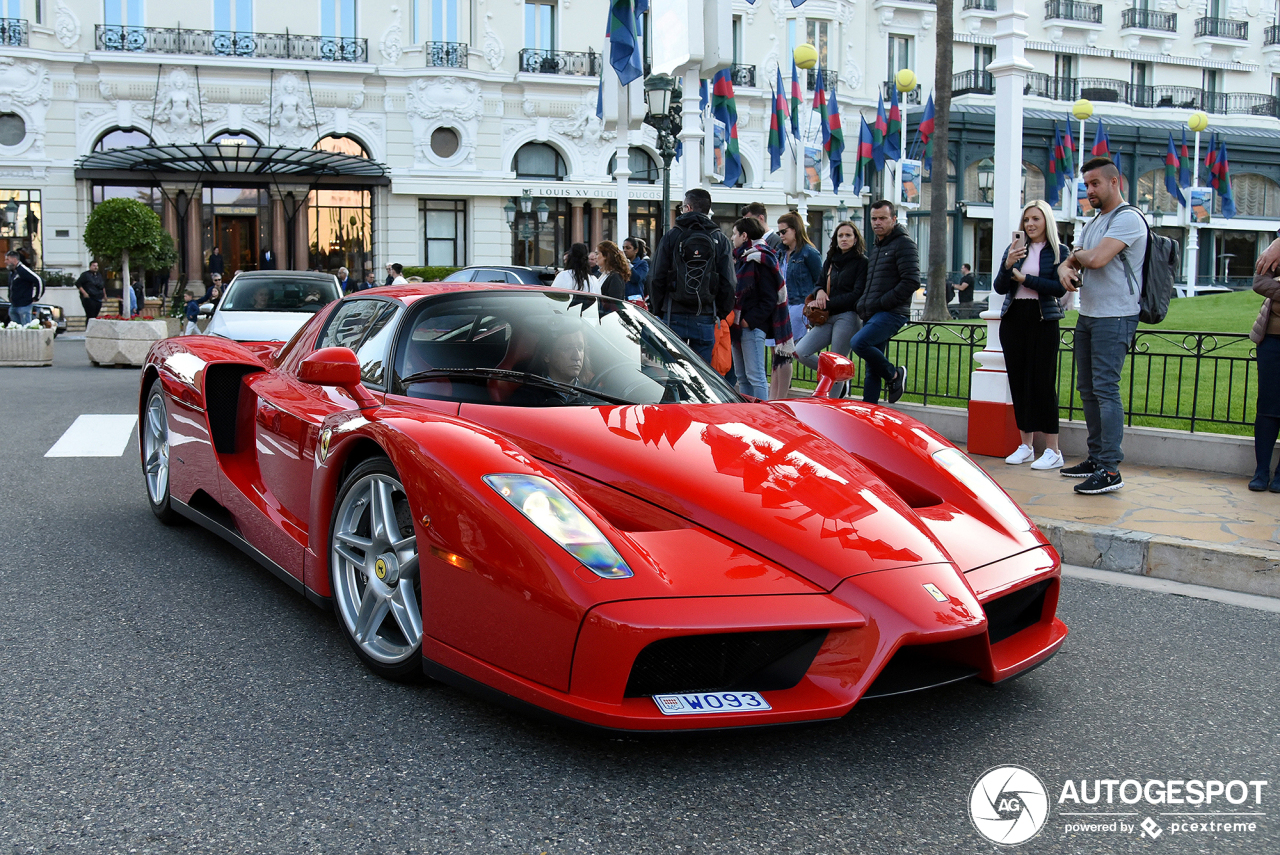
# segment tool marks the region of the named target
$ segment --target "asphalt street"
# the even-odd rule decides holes
[[[995,852],[968,819],[969,792],[985,769],[1011,763],[1035,772],[1049,790],[1050,816],[1039,835],[1015,852],[1280,852],[1279,614],[1165,593],[1066,578],[1060,612],[1072,632],[1059,656],[1019,681],[997,689],[969,683],[861,705],[840,722],[808,727],[670,738],[609,738],[535,721],[439,684],[397,685],[363,671],[328,614],[305,601],[229,545],[193,526],[162,527],[148,511],[134,440],[120,458],[44,458],[44,454],[81,413],[136,413],[137,371],[90,368],[80,341],[58,341],[55,368],[0,371],[0,852],[689,853]],[[1068,779],[1267,780],[1252,832],[1071,832],[1057,797]],[[1130,824],[1172,809],[1138,804]],[[1246,810],[1220,801],[1191,811]]]

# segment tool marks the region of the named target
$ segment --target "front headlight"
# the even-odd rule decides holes
[[[609,579],[626,578],[635,575],[619,554],[587,516],[547,479],[536,476],[516,474],[493,474],[484,476],[483,480],[535,525],[597,575]]]
[[[988,474],[958,449],[951,447],[934,452],[933,458],[937,464],[947,471],[976,496],[1013,527],[1016,531],[1030,531],[1031,523],[1027,517],[994,481]]]

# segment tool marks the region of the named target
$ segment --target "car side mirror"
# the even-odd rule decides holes
[[[199,314],[210,315],[215,311],[215,305],[212,303],[204,303],[199,306]]]
[[[378,406],[378,401],[362,386],[361,369],[357,357],[351,349],[343,347],[330,347],[318,350],[305,357],[299,365],[298,378],[301,382],[322,386],[331,386],[341,388],[353,398],[362,410]]]
[[[835,384],[850,381],[854,378],[856,372],[854,363],[848,358],[837,353],[826,351],[819,356],[818,374],[819,378],[813,397],[828,397],[831,389]]]

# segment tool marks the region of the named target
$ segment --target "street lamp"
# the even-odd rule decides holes
[[[544,199],[539,199],[536,209],[531,191],[526,189],[518,199],[518,205],[510,199],[502,208],[509,227],[516,238],[525,241],[525,264],[531,267],[531,241],[542,232],[549,219],[551,208]],[[519,223],[515,222],[517,211],[524,215]],[[536,212],[536,218],[530,223],[530,215]]]
[[[984,202],[990,203],[995,177],[994,170],[989,162],[985,162],[980,167],[978,173],[978,185]]]
[[[533,203],[532,195],[530,190],[526,189],[522,193],[519,202],[520,208],[523,213],[527,215],[531,212]]]
[[[848,220],[848,207],[843,201],[839,201],[836,211],[837,222],[843,222]]]
[[[644,93],[648,113],[643,121],[656,129],[658,133],[658,150],[663,166],[663,188],[659,224],[659,241],[667,230],[670,207],[670,167],[676,151],[673,129],[680,125],[680,94],[675,77],[664,74],[652,74],[644,79]]]
[[[16,221],[19,208],[15,200],[11,200],[3,207],[5,224],[16,232]]]
[[[834,234],[835,226],[837,221],[834,213],[831,209],[827,209],[823,216],[823,222],[825,234],[828,238]]]

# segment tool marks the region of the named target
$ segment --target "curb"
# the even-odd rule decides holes
[[[1074,565],[1199,585],[1261,596],[1280,598],[1280,550],[1269,550],[1225,545],[1071,521],[1032,518],[1036,524],[1059,553],[1064,564]]]

